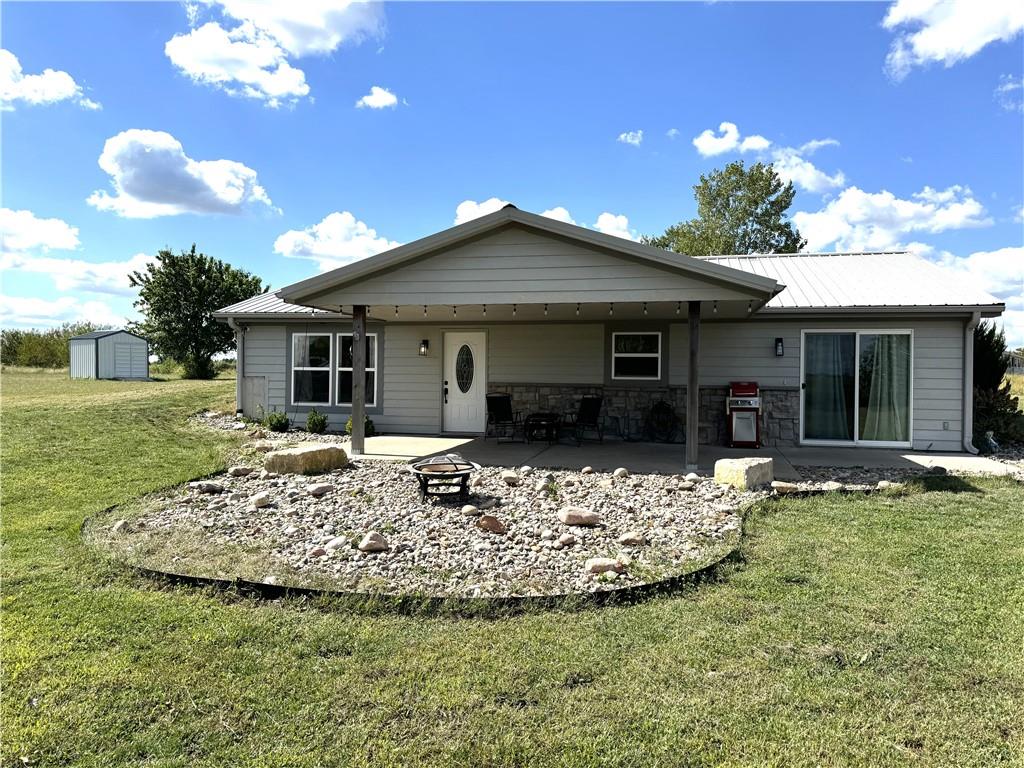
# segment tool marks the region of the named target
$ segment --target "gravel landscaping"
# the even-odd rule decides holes
[[[625,467],[613,473],[486,468],[474,472],[468,501],[420,499],[418,483],[404,464],[363,460],[318,476],[275,475],[250,464],[233,467],[224,475],[150,497],[109,528],[109,542],[116,550],[153,553],[155,542],[168,571],[201,575],[233,576],[221,557],[216,575],[195,558],[196,551],[256,554],[263,571],[256,579],[272,583],[314,584],[329,588],[391,595],[406,594],[466,597],[498,597],[584,593],[657,581],[689,572],[723,556],[733,548],[741,530],[741,507],[768,494],[764,491],[742,493],[696,476],[631,475]],[[202,543],[173,552],[174,542],[184,540]]]
[[[263,438],[277,442],[286,443],[315,441],[343,445],[350,442],[350,437],[346,434],[330,432],[320,433],[311,433],[301,428],[303,422],[293,423],[287,432],[280,433],[268,430],[258,423],[234,415],[210,411],[201,411],[193,416],[192,420],[202,426],[217,430],[236,432],[243,432],[250,437]]]

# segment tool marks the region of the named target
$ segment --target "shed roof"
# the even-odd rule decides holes
[[[108,329],[94,331],[70,337],[70,340],[89,340],[98,339],[117,334],[123,333],[145,341],[148,341],[139,335],[123,329]]]
[[[913,253],[900,251],[892,252],[762,254],[702,257],[706,260],[775,279],[787,288],[769,301],[762,311],[846,310],[860,308],[988,308],[997,313],[1005,307],[1001,300],[964,282],[960,276]]]

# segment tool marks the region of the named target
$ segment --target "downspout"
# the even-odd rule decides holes
[[[245,327],[237,323],[233,318],[229,318],[226,323],[235,331],[236,345],[236,415],[240,415],[243,413],[242,402],[242,383],[244,368],[244,343]]]
[[[974,353],[974,332],[980,323],[981,312],[975,311],[965,325],[963,359],[964,366],[963,375],[962,434],[962,446],[965,451],[972,454],[978,454],[978,450],[973,443],[973,375]]]

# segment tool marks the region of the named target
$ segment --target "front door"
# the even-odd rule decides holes
[[[481,331],[460,331],[444,333],[443,402],[443,428],[445,432],[460,433],[484,433],[486,426],[486,334]]]

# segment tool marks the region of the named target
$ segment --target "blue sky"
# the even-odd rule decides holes
[[[814,250],[913,248],[1007,300],[1010,340],[1024,345],[1022,205],[1024,201],[1024,46],[1019,3],[558,3],[407,3],[351,7],[327,0],[268,5],[247,0],[199,3],[4,3],[0,8],[3,245],[0,323],[42,326],[82,318],[114,323],[134,315],[125,274],[163,247],[199,249],[262,276],[275,287],[439,230],[505,201],[629,238],[656,232],[696,213],[691,188],[701,174],[736,159],[772,161],[798,188],[793,217]]]

